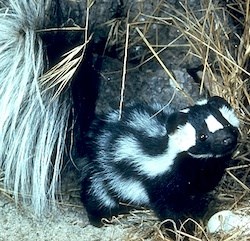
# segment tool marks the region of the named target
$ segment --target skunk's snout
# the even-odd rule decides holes
[[[234,140],[235,139],[231,136],[227,136],[229,137],[225,137],[222,141],[222,144],[226,146],[233,144]]]
[[[224,152],[233,151],[235,148],[237,144],[238,134],[238,130],[235,128],[225,128],[221,130],[220,130],[215,133],[214,143],[215,149],[220,150],[218,151],[222,153]]]

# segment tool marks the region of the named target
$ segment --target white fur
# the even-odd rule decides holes
[[[100,173],[99,173],[95,176],[93,176],[92,179],[92,184],[90,189],[89,192],[93,194],[100,202],[103,206],[113,208],[117,205],[115,201],[105,192],[106,188],[103,182],[103,178],[103,174],[101,174],[102,176],[100,177],[96,176],[99,174],[100,175]]]
[[[202,99],[198,101],[195,103],[198,105],[205,105],[209,102],[208,101],[207,99]]]
[[[129,126],[139,131],[143,131],[144,132],[150,137],[162,136],[166,135],[166,128],[159,123],[155,118],[151,118],[149,114],[146,112],[139,112],[136,110],[131,113],[132,118],[127,122],[128,126]]]
[[[212,115],[209,115],[205,120],[208,130],[212,133],[216,132],[218,130],[223,129],[223,125]]]
[[[102,149],[107,150],[108,147],[106,146],[109,145],[110,138],[112,137],[112,133],[107,131],[101,134],[97,140],[97,145],[101,147]],[[105,153],[104,154],[105,156]]]
[[[148,155],[142,151],[137,140],[133,137],[129,136],[121,138],[117,141],[116,147],[115,160],[116,161],[127,160],[133,164],[136,165],[139,171],[140,172],[149,176],[150,177],[154,177],[165,172],[165,171],[169,170],[173,162],[175,155],[174,153],[165,153],[161,155],[155,156],[153,157]]]
[[[208,154],[195,154],[188,152],[190,156],[191,156],[198,159],[209,158],[214,157],[214,155],[212,154],[206,153]],[[220,157],[222,155],[216,155],[216,157]]]
[[[116,146],[116,150],[114,161],[118,162],[122,160],[127,160],[137,166],[139,171],[140,172],[152,178],[165,172],[171,169],[171,167],[177,154],[181,152],[186,151],[191,147],[195,145],[196,141],[196,133],[194,127],[188,123],[183,126],[179,127],[173,135],[169,135],[169,139],[168,146],[166,146],[166,151],[162,154],[155,156],[151,156],[145,153],[141,148],[136,138],[132,136],[123,137],[117,140]]]
[[[172,114],[175,110],[169,106],[171,102],[171,99],[170,102],[168,104],[164,105],[157,103],[153,103],[151,107],[152,107],[155,112],[151,117],[152,118],[154,117],[162,111],[164,114],[168,116],[168,115]]]
[[[43,213],[48,208],[48,203],[55,204],[56,195],[60,182],[60,172],[65,144],[65,137],[70,110],[71,109],[67,92],[52,101],[56,89],[51,89],[47,91],[41,86],[40,78],[44,70],[44,50],[42,41],[36,34],[35,30],[42,28],[46,10],[45,7],[50,5],[50,0],[41,0],[37,1],[23,0],[7,0],[3,3],[9,7],[0,9],[0,111],[0,167],[4,172],[4,182],[5,188],[14,193],[17,202],[20,197],[25,201],[32,204],[35,213],[39,215]]]
[[[238,128],[239,126],[239,120],[235,114],[233,109],[229,109],[228,107],[224,106],[223,107],[219,109],[219,110],[225,119],[233,126]]]
[[[126,200],[130,200],[130,203],[132,203],[136,205],[141,205],[150,203],[149,202],[149,198],[145,189],[141,182],[136,180],[130,179],[125,179],[118,176],[113,176],[110,181],[111,184],[116,193],[118,193],[119,196]]]
[[[106,172],[96,173],[92,178],[92,183],[91,187],[89,191],[97,198],[102,205],[106,207],[113,208],[117,205],[115,199],[114,201],[107,192],[107,188],[116,193],[117,197],[124,201],[128,200],[132,203],[136,205],[144,205],[149,203],[149,199],[146,191],[144,187],[141,182],[136,180],[130,179],[126,179],[114,173],[107,170],[110,166],[106,166]],[[105,180],[108,181],[108,187],[106,183],[105,185]]]
[[[174,134],[170,135],[169,138],[169,148],[167,149],[170,149],[177,154],[178,153],[185,151],[186,151],[193,146],[195,146],[196,142],[196,131],[194,127],[189,123],[187,123],[183,126],[179,126]]]
[[[119,112],[120,111],[117,110],[113,111],[109,113],[108,114],[106,120],[107,121],[112,123],[113,122],[117,122],[119,119]]]
[[[189,108],[185,108],[185,109],[180,110],[180,112],[185,113],[187,113],[191,110]]]

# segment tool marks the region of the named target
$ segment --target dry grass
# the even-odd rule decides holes
[[[125,38],[124,51],[124,66],[121,93],[120,110],[122,110],[123,98],[125,83],[127,57],[129,49],[134,45],[139,43],[143,43],[148,47],[148,52],[143,57],[139,67],[155,58],[169,77],[176,84],[176,88],[185,95],[189,95],[179,87],[178,82],[164,63],[164,59],[161,59],[160,54],[170,48],[183,48],[187,50],[187,58],[198,60],[203,67],[203,69],[200,74],[201,83],[200,88],[200,93],[207,92],[211,95],[218,95],[225,98],[235,109],[241,121],[241,139],[234,158],[236,161],[233,167],[228,168],[225,176],[221,184],[218,188],[217,193],[220,203],[219,210],[227,209],[236,210],[241,210],[246,214],[250,212],[249,204],[250,194],[249,182],[250,162],[250,141],[248,136],[250,123],[250,116],[249,109],[250,103],[249,86],[250,70],[249,66],[250,46],[250,0],[245,1],[235,0],[221,6],[215,1],[201,1],[201,8],[191,9],[188,5],[188,1],[182,1],[182,11],[176,10],[165,1],[160,1],[154,12],[149,16],[141,13],[130,21],[126,18],[126,31],[122,32],[119,39],[119,28],[115,34],[116,41],[123,41]],[[132,215],[138,218],[134,226],[139,238],[132,235],[128,240],[169,240],[165,234],[161,227],[162,224],[153,219],[151,215],[147,213],[145,215]],[[194,237],[187,234],[182,230],[176,230],[177,233],[176,240],[183,240],[186,236],[191,240],[247,240],[247,236],[239,230],[232,233],[214,236],[207,233],[205,225],[196,223],[196,231]],[[164,45],[150,42],[147,38],[147,34],[150,30],[153,24],[165,25],[168,29],[170,25],[179,31],[179,36],[168,44]],[[142,16],[145,20],[144,22],[138,21]],[[180,43],[180,39],[185,40]],[[157,41],[158,36],[154,37]]]
[[[92,7],[95,1],[90,0],[87,5],[85,25],[84,28],[78,26],[62,28],[58,28],[46,29],[38,31],[38,32],[67,31],[79,31],[83,33],[83,43],[70,50],[62,56],[62,59],[54,66],[41,76],[41,86],[45,88],[45,91],[48,91],[53,88],[57,89],[54,96],[53,96],[52,100],[59,96],[69,85],[71,81],[79,66],[83,60],[85,53],[87,45],[93,36],[89,34],[89,15]]]
[[[142,59],[138,67],[154,59],[158,61],[167,74],[174,82],[176,86],[184,95],[188,95],[181,87],[159,55],[170,48],[183,48],[187,50],[187,58],[199,60],[203,67],[201,74],[201,83],[200,92],[208,91],[212,95],[218,95],[224,97],[235,109],[241,121],[241,140],[234,159],[238,161],[234,166],[227,169],[227,173],[217,191],[220,202],[220,209],[242,209],[246,214],[250,212],[249,204],[250,194],[249,196],[250,148],[249,132],[250,120],[249,108],[250,104],[249,86],[250,70],[249,66],[250,44],[250,0],[235,0],[223,7],[211,1],[203,1],[199,9],[191,10],[186,2],[182,6],[182,11],[169,12],[169,9],[174,9],[165,1],[160,1],[154,12],[149,16],[142,13],[132,19],[126,18],[125,23],[126,27],[121,31],[122,22],[114,19],[108,23],[111,30],[108,39],[112,45],[120,41],[124,48],[124,64],[120,108],[122,109],[127,67],[127,57],[128,49],[139,43],[143,43],[148,49],[147,54]],[[149,210],[133,212],[132,215],[119,217],[105,224],[118,224],[132,227],[132,232],[128,234],[127,240],[169,240],[164,231],[161,224]],[[82,58],[86,44],[90,38],[86,35],[84,44],[69,52],[62,61],[48,73],[52,78],[46,77],[43,83],[50,88],[58,86],[58,96],[71,79]],[[186,236],[191,240],[248,240],[240,231],[228,235],[212,236],[207,233],[205,225],[201,223],[196,223],[196,234],[192,237],[183,230],[176,230],[176,240],[183,240]],[[169,26],[178,30],[180,35],[165,45],[150,42],[146,37],[153,24],[157,24]],[[230,16],[238,23],[236,29],[231,29]],[[140,17],[144,17],[145,21],[139,21]],[[156,40],[159,38],[156,31]],[[242,15],[240,19],[237,14]],[[189,97],[191,103],[193,98]],[[64,76],[62,79],[57,76]]]

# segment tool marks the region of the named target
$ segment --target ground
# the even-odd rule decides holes
[[[17,207],[11,199],[1,196],[0,201],[0,241],[30,241],[28,240],[37,241],[81,241],[88,241],[125,240],[128,230],[129,229],[124,229],[119,225],[111,225],[107,227],[97,228],[88,224],[87,217],[82,207],[70,207],[62,206],[52,214],[46,218],[39,219],[26,210],[19,206]]]

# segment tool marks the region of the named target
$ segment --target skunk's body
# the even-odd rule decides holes
[[[101,117],[94,122],[88,135],[88,145],[87,149],[88,159],[88,171],[83,173],[82,199],[92,224],[100,225],[101,218],[115,215],[126,210],[124,203],[130,206],[145,206],[153,209],[160,219],[170,218],[176,220],[181,220],[187,215],[198,216],[203,213],[206,207],[206,194],[216,186],[221,178],[237,142],[239,122],[232,109],[226,101],[219,97],[213,97],[208,100],[204,101],[180,111],[176,111],[168,107],[158,114],[154,115],[161,107],[156,105],[152,106],[133,105],[124,109],[121,120],[118,120],[119,112],[113,111]]]

